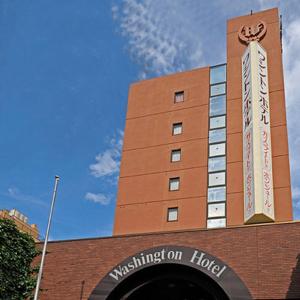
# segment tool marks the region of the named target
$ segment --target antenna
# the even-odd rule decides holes
[[[282,26],[282,16],[280,13],[280,36],[281,50],[281,54],[283,52],[282,41],[282,35],[283,31]]]

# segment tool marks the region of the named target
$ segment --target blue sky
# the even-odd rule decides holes
[[[212,65],[225,62],[225,43],[226,19],[270,7],[279,6],[284,19],[284,55],[291,166],[295,219],[300,219],[300,186],[299,182],[300,140],[297,118],[300,113],[300,107],[298,103],[300,70],[300,3],[296,0],[282,1],[237,1],[217,0],[213,1],[135,0],[120,1],[80,0],[0,0],[0,137],[0,208],[16,208],[29,217],[29,221],[37,224],[44,236],[55,174],[61,176],[51,233],[51,239],[67,239],[110,235],[112,230],[117,183],[129,84],[138,80],[207,65]]]

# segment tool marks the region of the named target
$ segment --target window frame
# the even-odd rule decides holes
[[[227,86],[226,81],[222,81],[224,82],[219,82],[214,84],[210,84],[210,89],[209,91],[210,97],[215,97],[225,95],[227,94]],[[212,93],[212,89],[216,86],[220,85],[218,86],[224,86],[224,92],[222,91],[221,93],[213,94]]]
[[[227,134],[226,127],[222,127],[224,128],[220,128],[209,130],[209,135],[208,142],[209,140],[209,145],[217,144],[226,143],[227,141]],[[215,141],[211,141],[211,137],[210,136],[212,132],[216,132],[216,131],[225,132],[224,134],[224,138],[226,139],[217,140]]]
[[[221,156],[208,157],[208,173],[220,172],[221,171],[226,171],[226,167],[228,166],[226,166],[227,162],[226,159],[226,155],[221,155],[223,156],[219,155]],[[222,159],[223,161],[223,158],[225,162],[225,166],[223,168],[219,169],[210,170],[210,161],[215,160],[220,160]]]
[[[168,207],[167,212],[167,222],[177,222],[179,218],[179,208],[177,207]],[[175,210],[176,212],[176,219],[172,220],[170,218],[170,213],[173,211],[171,210]]]
[[[219,129],[226,128],[227,122],[226,118],[226,114],[222,114],[224,115],[221,115],[209,117],[209,130]],[[224,125],[216,127],[212,127],[211,121],[214,119],[221,119],[219,118],[224,118]]]
[[[174,100],[173,98],[174,104],[176,104],[181,103],[185,101],[185,95],[184,90],[179,90],[181,91],[175,91],[174,94]],[[177,97],[178,96],[182,96],[182,100],[178,101],[176,101]]]
[[[209,104],[209,117],[212,118],[210,117],[226,116],[227,112],[226,94],[221,94],[223,95],[218,95],[210,97]],[[214,103],[218,103],[218,101],[220,102],[224,101],[224,110],[215,114],[212,114],[212,106]]]
[[[171,192],[175,191],[179,191],[180,189],[180,177],[173,177],[169,178],[169,191]],[[178,189],[171,189],[172,180],[174,183],[176,179],[177,181],[178,179]]]
[[[226,149],[227,151],[226,141],[222,142],[221,142],[209,144],[208,155],[209,158],[215,157],[226,156]],[[222,149],[224,144],[224,152],[221,152],[221,154],[213,155],[212,155],[211,151],[211,147],[218,146],[218,145],[222,145]]]
[[[224,186],[210,187],[208,187],[207,190],[207,202],[208,204],[213,203],[223,203],[227,202],[227,189],[226,185],[222,185]],[[210,192],[214,189],[224,189],[224,197],[221,199],[220,199],[214,200],[216,199],[210,200],[209,196]],[[223,195],[223,190],[222,193]]]
[[[227,82],[227,63],[222,63],[224,64],[215,65],[210,67],[210,85],[213,85],[218,83]],[[221,68],[224,67],[225,69],[225,82],[224,80],[218,81],[213,81],[212,78],[212,70]]]
[[[207,219],[220,218],[226,218],[226,202],[211,202],[213,203],[208,203],[207,215]],[[210,216],[209,214],[210,212],[210,208],[215,207],[213,206],[217,206],[222,207],[223,211],[222,214],[214,216]]]
[[[181,135],[183,132],[183,122],[175,122],[177,123],[173,123],[172,126],[172,135],[174,136]],[[181,131],[180,133],[176,133],[175,135],[174,131],[176,126],[180,126],[181,127]]]
[[[208,173],[208,188],[217,187],[227,186],[226,185],[226,169],[225,171],[221,171],[211,172]],[[224,173],[224,183],[216,184],[211,184],[210,181],[210,177],[214,175],[218,174],[222,174],[222,177]]]
[[[171,150],[170,161],[172,163],[180,162],[181,160],[181,148],[176,148],[178,149],[173,149]],[[179,152],[179,160],[173,160],[173,154],[177,153],[175,152]]]
[[[210,99],[209,100],[208,129],[209,127],[208,146],[208,161],[207,184],[206,229],[215,228],[226,228],[227,224],[227,143],[227,63],[210,67],[209,90]],[[222,167],[218,169],[209,169],[210,166],[219,165]],[[216,159],[216,165],[214,162]],[[220,177],[217,176],[218,173]]]
[[[216,218],[209,218],[207,219],[207,223],[206,225],[207,229],[213,229],[222,228],[226,228],[227,224],[227,217],[218,217]],[[224,224],[225,222],[224,226],[222,225],[223,226],[218,226],[212,227],[208,225],[210,221],[213,222],[217,220],[224,220]]]

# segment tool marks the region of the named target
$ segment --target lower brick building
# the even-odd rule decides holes
[[[218,285],[226,294],[228,299],[300,299],[300,222],[276,224],[254,225],[233,228],[206,230],[197,230],[122,236],[55,242],[50,242],[47,255],[42,284],[42,291],[39,297],[44,300],[79,299],[217,299],[227,299],[222,293],[218,298],[206,282],[207,278]],[[165,249],[165,260],[157,263],[150,261],[132,270],[116,279],[108,274],[116,275],[114,270],[126,265],[135,257],[139,260],[142,252],[146,258],[147,253],[161,253],[161,249]],[[206,286],[197,289],[193,297],[182,297],[174,283],[181,281],[180,274],[184,274],[189,286],[204,281]],[[226,269],[219,278],[207,269],[207,263],[198,265],[196,259],[191,263],[195,249],[199,257],[204,252],[203,260],[208,257],[210,261],[214,260],[220,267],[219,271],[226,265]],[[133,288],[149,281],[150,277],[153,281],[151,290],[157,293],[155,297],[148,291],[146,296],[126,296]],[[169,274],[169,281],[165,288],[160,288],[158,283],[164,274]],[[205,280],[195,280],[192,275],[192,270],[205,275]],[[159,291],[164,294],[166,288],[169,293],[169,297],[160,296]],[[172,251],[176,253],[168,259],[167,254]],[[182,258],[174,256],[182,251]],[[110,295],[114,290],[115,294]],[[174,288],[175,296],[172,291]]]
[[[6,210],[0,210],[0,218],[4,219],[8,219],[12,220],[20,231],[28,234],[32,236],[33,239],[37,242],[39,242],[39,232],[38,228],[36,224],[28,224],[28,218],[24,215],[15,209],[11,209],[10,211]]]

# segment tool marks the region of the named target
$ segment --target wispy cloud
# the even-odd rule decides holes
[[[4,195],[16,200],[29,203],[31,204],[35,204],[43,206],[47,206],[46,204],[36,197],[34,197],[34,196],[22,193],[17,187],[9,187],[6,193],[4,193]]]
[[[191,6],[185,2],[169,0],[162,1],[154,0],[146,0],[142,1],[134,0],[124,0],[120,6],[114,5],[112,7],[113,18],[119,22],[121,32],[128,40],[128,49],[132,58],[140,64],[141,68],[140,78],[146,78],[149,73],[158,74],[164,74],[182,70],[199,66],[203,63],[202,47],[199,39],[195,39],[197,29],[191,20],[195,15]]]
[[[119,173],[121,154],[123,143],[123,139],[124,131],[118,130],[116,134],[109,140],[108,147],[103,151],[97,154],[95,158],[96,162],[89,166],[90,174],[97,178],[105,179],[105,182],[111,185],[115,185],[117,181]],[[107,205],[111,202],[112,198],[112,194],[97,193],[87,192],[84,199],[103,205]]]
[[[89,168],[92,176],[97,177],[97,178],[106,176],[110,176],[118,174],[120,165],[121,152],[123,143],[123,132],[119,131],[117,135],[117,137],[113,137],[110,141],[108,149],[98,154],[95,158],[96,162],[95,163],[90,165]]]
[[[153,76],[166,74],[190,69],[209,64],[213,65],[225,62],[225,29],[226,20],[231,17],[241,14],[250,13],[251,10],[256,11],[263,8],[271,7],[278,4],[278,0],[246,0],[242,1],[238,0],[222,0],[206,1],[192,0],[186,1],[162,0],[125,0],[112,5],[112,16],[118,26],[119,30],[127,42],[127,48],[132,58],[140,67],[140,72],[139,76],[141,79]]]
[[[98,203],[102,205],[107,205],[109,204],[111,200],[111,196],[106,195],[99,193],[100,194],[96,194],[89,192],[85,194],[85,199],[93,202]]]

